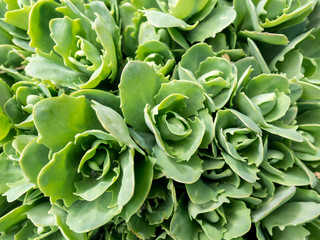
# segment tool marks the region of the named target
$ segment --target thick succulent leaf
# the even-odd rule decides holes
[[[233,22],[236,17],[236,11],[232,8],[234,7],[218,7],[213,9],[209,15],[202,21],[198,24],[199,25],[187,34],[187,38],[191,43],[198,42],[202,42],[206,39],[209,38],[213,38],[215,37],[217,33],[219,33]]]
[[[13,227],[18,223],[27,219],[27,215],[26,214],[28,210],[32,208],[32,206],[30,205],[22,205],[12,210],[5,215],[0,218],[0,232],[4,232],[8,231],[11,227]]]
[[[69,206],[79,198],[74,195],[75,189],[74,183],[81,180],[81,175],[77,171],[79,162],[83,153],[81,146],[78,146],[70,142],[61,151],[54,154],[52,159],[40,172],[38,179],[38,184],[40,189],[44,194],[45,196],[49,196],[53,203],[59,199],[63,200],[66,206]],[[55,177],[59,175],[59,178]]]
[[[81,72],[74,71],[74,70],[65,66],[61,58],[52,51],[48,54],[38,51],[36,56],[31,59],[25,70],[28,75],[44,80],[50,80],[55,84],[59,86],[60,85],[75,89],[79,88],[76,86],[79,85],[83,82],[87,81],[88,79],[87,75]]]
[[[55,221],[54,216],[48,213],[51,207],[51,204],[48,202],[45,202],[38,204],[31,208],[27,213],[28,219],[30,219],[33,223],[35,226],[42,227],[47,226],[51,226],[55,224]]]
[[[33,23],[29,26],[28,34],[31,38],[30,46],[38,49],[46,53],[50,53],[54,46],[54,42],[50,36],[50,32],[49,25],[50,20],[54,18],[62,17],[64,15],[54,10],[60,5],[52,0],[50,1],[40,1],[35,4],[32,8],[30,13],[30,17],[29,21]]]
[[[23,173],[21,172],[21,168],[13,163],[11,160],[7,159],[6,155],[3,153],[1,153],[0,156],[0,168],[2,172],[2,173],[0,176],[0,192],[1,194],[9,190],[9,186],[7,186],[7,183],[10,183],[15,182],[22,179],[23,177]]]
[[[58,151],[64,147],[68,142],[73,140],[76,134],[81,133],[87,130],[96,129],[103,129],[97,118],[95,113],[90,104],[90,102],[83,97],[72,97],[65,95],[63,95],[59,97],[45,99],[34,106],[34,119],[35,125],[39,133],[40,137],[38,141],[48,147],[53,152],[51,153]]]
[[[75,183],[76,192],[74,194],[88,201],[92,201],[99,197],[100,196],[118,179],[120,174],[120,167],[116,167],[115,169],[109,170],[109,172],[100,179],[99,180],[91,178],[84,178],[80,181]]]
[[[64,237],[71,240],[86,240],[87,238],[86,234],[76,233],[70,229],[68,225],[66,224],[67,212],[55,205],[52,205],[50,210],[49,211],[50,215],[51,213],[55,218],[55,226],[56,224],[59,228]]]
[[[171,178],[177,182],[186,183],[191,183],[195,182],[199,179],[202,172],[203,171],[201,166],[202,160],[195,154],[187,161],[179,161],[179,159],[171,158],[158,146],[153,149],[156,159],[156,166],[164,173],[166,177]]]
[[[111,220],[117,213],[119,207],[115,207],[109,208],[108,206],[112,198],[112,194],[109,192],[107,192],[95,200],[90,202],[88,201],[83,201],[79,200],[73,203],[67,210],[68,214],[66,220],[67,225],[69,226],[71,230],[75,231],[77,233],[82,233],[90,231],[99,227],[105,224]]]
[[[154,106],[155,104],[154,97],[159,90],[162,83],[166,82],[166,79],[160,75],[157,74],[153,68],[144,62],[136,61],[132,61],[127,64],[122,73],[119,88],[120,97],[121,101],[121,107],[126,123],[130,125],[139,131],[148,131],[148,128],[145,123],[144,118],[144,109],[147,104]],[[144,89],[144,91],[135,91],[136,89]],[[144,77],[142,79],[140,75],[143,72]],[[132,94],[132,90],[136,92]]]
[[[31,183],[25,178],[22,179],[14,183],[10,183],[6,184],[11,188],[8,191],[3,194],[3,195],[7,197],[7,201],[10,202],[12,202],[16,200],[35,186]]]
[[[283,48],[282,49],[272,60],[269,65],[270,70],[273,71],[277,71],[277,65],[276,67],[277,62],[282,61],[284,60],[285,54],[286,54],[291,50],[295,48],[297,44],[298,44],[302,41],[308,37],[312,30],[309,31],[298,36],[291,40],[289,44]]]
[[[287,226],[296,226],[303,223],[310,221],[316,218],[320,215],[320,204],[313,202],[288,202],[266,217],[262,220],[262,224],[267,228],[268,232],[272,235],[272,231],[274,227],[278,227],[283,230]],[[294,209],[294,211],[291,210]]]
[[[188,97],[183,101],[185,106],[180,106],[174,107],[174,103],[172,104],[174,111],[178,113],[185,118],[193,116],[198,114],[197,113],[200,109],[204,108],[204,103],[205,97],[202,87],[197,84],[193,82],[184,80],[173,80],[168,83],[163,83],[158,93],[155,97],[156,103],[160,103],[172,94],[176,94],[177,93]]]
[[[222,155],[227,163],[233,171],[234,171],[242,178],[247,181],[251,183],[253,183],[258,179],[257,174],[259,172],[258,168],[254,165],[249,165],[241,160],[235,159],[228,154],[229,153],[222,152]]]
[[[170,224],[170,231],[171,233],[176,239],[181,240],[191,240],[196,239],[198,234],[199,228],[195,222],[191,221],[188,214],[185,203],[181,200],[180,201],[178,207],[174,214]]]
[[[290,187],[284,187],[278,188],[275,194],[273,199],[262,206],[256,210],[253,211],[251,215],[252,217],[252,221],[254,222],[258,222],[260,221],[278,208],[288,201],[295,194],[296,188],[292,186]]]
[[[187,69],[191,71],[193,73],[195,73],[199,67],[200,63],[204,61],[206,59],[210,57],[214,57],[215,55],[210,45],[203,43],[199,43],[189,48],[182,57],[180,63],[179,63],[182,67]]]
[[[128,223],[128,229],[132,231],[138,238],[143,239],[147,239],[151,237],[155,237],[156,236],[155,232],[156,228],[155,226],[149,224],[144,218],[139,216],[136,214],[130,218],[130,219]]]
[[[94,109],[101,124],[104,128],[106,130],[109,132],[116,138],[121,142],[128,146],[137,150],[142,154],[144,154],[143,150],[140,149],[132,139],[130,136],[129,131],[124,120],[121,115],[111,108],[94,101],[94,105],[92,105],[93,109]]]
[[[102,91],[104,90],[92,89],[83,89],[73,92],[73,93],[69,95],[75,97],[84,96],[87,100],[91,101],[93,100],[101,104],[109,107],[116,111],[117,113],[122,114],[120,107],[120,97],[115,95],[110,92]]]
[[[21,168],[25,176],[28,178],[29,182],[35,184],[37,187],[37,179],[39,174],[41,170],[49,161],[49,149],[43,145],[37,142],[39,138],[36,138],[33,140],[25,147],[19,160]]]
[[[247,38],[248,44],[248,50],[250,55],[256,58],[260,65],[261,70],[265,73],[271,73],[271,72],[264,58],[259,49],[254,41],[249,38]]]
[[[252,31],[244,30],[239,32],[239,36],[241,36],[249,38],[253,40],[267,43],[277,45],[287,45],[289,42],[287,37],[283,34],[278,34],[266,32],[264,32]]]
[[[255,7],[251,0],[235,0],[234,3],[234,7],[236,11],[237,15],[236,16],[235,22],[234,22],[236,30],[243,30],[247,29],[249,30],[261,32],[264,28],[260,27],[259,20],[256,12]]]
[[[296,226],[291,226],[287,227],[283,230],[279,229],[280,228],[275,228],[273,232],[273,239],[278,240],[286,238],[289,238],[293,240],[308,239],[310,239],[309,234],[310,236],[310,233],[304,226],[300,225]]]
[[[154,26],[158,28],[169,28],[178,27],[184,30],[191,30],[195,28],[198,24],[198,22],[192,25],[187,24],[186,22],[180,19],[173,16],[173,15],[154,10],[143,10],[144,14],[150,23]]]
[[[234,200],[229,203],[231,204],[224,208],[224,214],[225,214],[227,218],[227,222],[224,226],[225,229],[226,227],[226,231],[223,236],[226,239],[232,239],[243,236],[246,233],[250,230],[251,226],[250,209],[247,208],[245,203],[241,201]]]
[[[212,200],[217,200],[217,195],[219,194],[220,190],[215,186],[207,184],[206,182],[201,179],[199,179],[199,180],[192,184],[186,184],[186,189],[189,197],[192,202],[196,204],[202,204],[208,202]]]
[[[133,196],[126,205],[122,208],[122,212],[119,215],[127,221],[128,221],[132,215],[138,211],[147,197],[148,194],[150,190],[153,178],[153,166],[155,162],[154,158],[148,157],[145,159],[139,159],[139,161],[135,162],[134,166],[135,176],[134,174],[135,180],[135,187]]]

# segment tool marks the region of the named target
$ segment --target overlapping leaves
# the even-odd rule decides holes
[[[233,0],[130,0],[115,1],[53,0],[28,1],[0,0],[0,239],[130,239],[178,240],[255,239],[317,239],[320,234],[320,121],[320,54],[320,2],[316,0]]]

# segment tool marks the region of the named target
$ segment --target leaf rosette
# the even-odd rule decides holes
[[[116,78],[118,63],[121,58],[120,43],[120,31],[113,18],[112,14],[103,2],[95,1],[86,4],[80,0],[71,1],[67,0],[59,4],[53,1],[42,1],[38,2],[34,5],[30,14],[30,20],[32,24],[28,32],[31,38],[30,46],[35,47],[37,53],[31,59],[26,68],[26,73],[30,76],[44,80],[49,80],[58,86],[62,86],[76,89],[79,88],[93,88],[100,84],[100,82],[107,79],[111,82]],[[46,12],[41,10],[46,8]],[[42,24],[45,20],[46,24]]]
[[[292,150],[295,146],[295,142],[291,143],[288,140],[282,139],[277,141],[270,141],[264,146],[266,151],[266,155],[261,165],[261,171],[268,179],[274,183],[280,184],[284,186],[303,186],[310,185],[314,188],[317,183],[317,179],[311,170],[304,164]]]
[[[271,70],[280,72],[285,74],[289,79],[293,79],[300,80],[302,85],[308,85],[308,83],[319,85],[320,75],[320,57],[319,59],[320,48],[319,47],[320,43],[319,39],[320,35],[320,27],[300,34],[291,40],[289,44],[281,49],[273,58],[269,65]]]
[[[225,106],[229,100],[237,84],[237,70],[235,66],[227,60],[221,57],[217,57],[210,46],[204,43],[200,43],[195,45],[188,49],[186,53],[182,57],[181,61],[178,68],[179,79],[185,79],[194,81],[200,84],[205,90],[207,96],[209,109],[213,112]]]
[[[302,142],[292,142],[292,148],[296,156],[303,161],[308,165],[313,168],[319,167],[320,153],[319,149],[320,145],[320,137],[319,132],[320,126],[319,117],[320,111],[319,106],[312,101],[301,101],[298,105],[300,111],[296,119],[297,120],[298,130],[304,138]]]
[[[37,83],[28,81],[21,81],[14,84],[11,88],[14,93],[13,97],[7,100],[4,106],[4,110],[6,114],[15,127],[19,129],[24,130],[31,131],[34,127],[32,111],[33,113],[33,106],[38,102],[45,98],[49,98],[58,94],[58,92],[54,89],[49,86],[47,86],[42,83]]]
[[[264,29],[269,29],[273,31],[277,29],[283,29],[291,26],[296,25],[304,21],[305,19],[312,11],[318,0],[289,0],[281,1],[271,0],[257,1],[247,0],[243,1],[237,0],[234,4],[235,8],[237,12],[237,16],[235,21],[235,25],[236,29],[245,30],[241,33],[246,34],[250,34],[258,37],[260,32]],[[261,33],[260,37],[265,38],[273,37],[277,37],[276,34],[274,36],[266,34]]]
[[[197,42],[202,42],[206,39],[215,37],[216,35],[231,24],[234,20],[236,16],[236,13],[233,8],[229,4],[220,3],[216,0],[211,1],[207,0],[195,1],[197,0],[187,0],[169,1],[165,0],[157,1],[152,1],[148,4],[145,4],[145,1],[137,0],[132,3],[139,9],[143,8],[144,15],[153,26],[159,28],[167,28],[172,39],[185,49],[189,49],[189,45],[188,41],[192,43]]]
[[[221,149],[221,153],[224,159],[233,171],[246,181],[253,183],[257,180],[258,167],[262,164],[264,152],[262,137],[262,130],[251,119],[237,111],[229,109],[226,110],[219,110],[216,115],[214,124],[216,144]]]
[[[301,134],[297,132],[297,127],[293,121],[296,115],[296,101],[301,95],[301,87],[296,84],[291,83],[285,76],[276,74],[261,74],[251,79],[244,77],[239,84],[238,89],[233,102],[238,110],[250,118],[259,125],[260,128],[272,134],[296,141],[301,142],[302,138]]]
[[[122,74],[120,86],[119,85],[120,92],[121,106],[126,122],[134,128],[135,138],[139,144],[145,148],[147,152],[154,152],[157,164],[161,169],[165,168],[164,173],[169,177],[181,182],[186,182],[195,181],[201,175],[201,161],[195,154],[198,148],[206,148],[212,140],[212,118],[204,104],[205,100],[205,96],[202,86],[191,81],[183,80],[173,80],[169,82],[161,75],[156,73],[152,67],[145,62],[133,61],[128,63]],[[131,94],[133,85],[136,88],[143,87],[147,90],[139,95],[135,96]],[[189,178],[184,174],[178,174],[174,173],[180,168],[190,172]],[[140,72],[144,72],[145,78],[140,77]]]
[[[281,186],[277,188],[273,198],[256,210],[252,211],[252,219],[256,227],[256,235],[259,240],[271,238],[274,239],[281,239],[289,236],[293,239],[302,239],[307,237],[312,238],[319,236],[319,216],[320,212],[319,207],[319,194],[313,190],[296,188],[292,186],[290,187]],[[296,210],[294,214],[290,213],[292,209]]]
[[[92,106],[84,96],[89,97],[89,93],[93,96],[94,91],[81,91],[78,97],[64,95],[42,100],[34,106],[34,121],[40,136],[39,140],[35,144],[42,144],[48,148],[47,155],[51,160],[43,165],[35,176],[39,188],[44,195],[50,197],[51,202],[58,204],[63,202],[67,212],[66,224],[74,231],[80,233],[90,231],[103,225],[122,212],[128,220],[137,210],[141,206],[149,191],[153,174],[153,160],[142,155],[144,154],[131,138],[122,118],[116,111],[109,107],[102,105],[97,102]],[[111,94],[107,94],[109,99],[118,98]],[[57,106],[60,106],[60,111],[55,111]],[[29,159],[25,159],[26,166]],[[142,153],[137,153],[134,149]],[[59,174],[59,178],[54,177]]]
[[[140,44],[136,52],[136,55],[135,59],[137,60],[144,61],[153,66],[156,71],[164,75],[165,76],[169,74],[172,70],[175,65],[175,60],[173,55],[168,46],[164,43],[160,42],[156,40],[149,40],[151,41],[147,41],[142,44]]]
[[[26,58],[30,56],[34,52],[33,48],[29,46],[30,38],[27,33],[29,20],[29,14],[34,3],[34,1],[27,1],[23,2],[15,1],[5,1],[1,0],[0,3],[0,56],[0,73],[1,77],[5,78],[12,83],[13,81],[12,77],[20,80],[25,78],[21,72],[23,72],[25,62]]]

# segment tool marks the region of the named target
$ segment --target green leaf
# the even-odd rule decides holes
[[[65,66],[61,58],[52,51],[48,54],[37,51],[37,55],[32,58],[26,67],[25,70],[27,74],[33,77],[39,78],[43,80],[47,80],[51,81],[56,85],[60,85],[72,88],[77,90],[78,86],[83,82],[87,81],[88,79],[87,75],[81,72],[74,71],[74,70]]]
[[[55,223],[59,228],[64,237],[69,239],[72,240],[87,240],[87,238],[86,234],[82,234],[76,233],[70,229],[68,225],[66,224],[67,212],[66,212],[55,205],[52,205],[50,210],[49,213],[55,216]]]
[[[253,183],[258,179],[257,174],[259,172],[258,168],[254,165],[248,165],[247,163],[237,159],[235,159],[228,154],[229,153],[222,152],[222,155],[227,163],[234,172],[235,172],[242,178],[246,181]]]
[[[264,42],[269,44],[280,45],[287,45],[289,42],[287,37],[283,34],[278,34],[266,32],[264,32],[252,31],[244,30],[239,32],[239,36],[246,37],[256,41]]]
[[[272,230],[274,227],[278,227],[282,230],[289,226],[296,226],[303,223],[308,222],[316,218],[320,215],[320,204],[313,202],[290,202],[283,205],[274,212],[269,215],[262,220],[262,224],[267,228],[268,232],[272,235]]]
[[[210,184],[208,184],[204,181],[201,179],[199,179],[199,180],[192,184],[186,184],[186,189],[189,197],[192,202],[196,204],[202,204],[208,202],[212,200],[216,200],[219,192],[218,188]]]
[[[95,200],[90,202],[88,201],[83,201],[79,200],[72,204],[67,210],[68,214],[66,220],[67,225],[69,226],[71,230],[75,231],[77,233],[84,233],[95,229],[109,222],[117,213],[119,207],[115,207],[109,208],[108,206],[112,198],[112,194],[109,192],[107,192]]]
[[[290,187],[286,187],[282,186],[277,189],[273,199],[262,206],[256,210],[253,211],[251,217],[252,215],[252,221],[254,222],[258,222],[260,221],[278,208],[284,204],[295,194],[296,190],[296,188],[292,186]]]
[[[170,224],[170,232],[176,239],[181,240],[192,240],[197,239],[198,231],[199,233],[199,228],[196,223],[192,221],[189,217],[186,205],[183,201],[184,200],[180,200],[178,204],[179,204],[176,210],[173,215],[173,217]]]
[[[211,39],[215,37],[217,33],[219,33],[233,22],[236,17],[236,11],[232,8],[234,7],[215,7],[211,12],[205,19],[198,24],[199,25],[187,34],[187,38],[191,43],[198,42],[202,42],[206,39],[211,37]]]
[[[48,53],[53,49],[54,43],[50,36],[50,32],[49,25],[50,20],[54,18],[62,17],[63,15],[55,10],[60,5],[52,0],[48,1],[40,1],[35,3],[32,8],[30,13],[29,22],[32,23],[29,27],[28,34],[31,37],[30,46],[38,49],[46,53]]]
[[[190,81],[184,80],[173,80],[168,83],[163,83],[158,93],[155,97],[156,103],[165,105],[166,106],[159,106],[159,112],[162,108],[169,108],[167,105],[165,100],[171,95],[175,94],[179,94],[185,96],[183,103],[179,105],[174,103],[170,104],[175,112],[179,113],[182,117],[187,118],[197,115],[199,110],[205,107],[204,106],[205,94],[204,96],[203,88],[198,84]]]
[[[225,229],[226,227],[226,231],[223,235],[224,239],[232,239],[243,236],[246,233],[250,230],[251,226],[250,209],[247,208],[245,203],[241,201],[233,200],[231,202],[230,200],[230,205],[222,205],[227,207],[224,207],[224,214],[225,214],[227,218],[227,222],[224,226]]]
[[[53,153],[59,151],[70,141],[74,140],[74,136],[87,130],[96,129],[103,129],[97,118],[95,113],[90,104],[90,102],[83,97],[77,97],[77,98],[65,95],[61,96],[42,100],[34,106],[34,122],[40,136],[39,142],[50,148],[52,154]]]
[[[158,28],[169,28],[178,27],[184,30],[191,30],[195,28],[198,24],[198,22],[192,25],[187,24],[186,22],[180,19],[173,16],[173,15],[154,10],[144,10],[144,15],[152,25]]]
[[[135,183],[134,193],[133,196],[125,206],[123,206],[120,216],[128,222],[131,216],[138,211],[144,202],[150,190],[153,178],[153,166],[155,162],[154,158],[148,157],[144,159],[139,159],[139,161],[136,161],[134,165],[135,179],[134,181]]]
[[[126,123],[130,125],[139,131],[148,131],[148,128],[145,123],[144,118],[144,109],[147,103],[148,104],[154,107],[155,103],[154,97],[159,90],[162,83],[166,82],[166,79],[160,75],[159,76],[151,66],[144,62],[136,61],[132,61],[127,64],[122,73],[119,88],[120,97],[121,101],[121,107]],[[143,89],[143,91],[136,91],[136,89]],[[140,73],[143,73],[143,78],[141,77]]]
[[[201,164],[202,164],[202,160],[195,154],[187,161],[179,161],[179,159],[171,158],[158,146],[153,149],[156,159],[156,164],[165,175],[165,176],[174,180],[178,182],[190,184],[196,182],[200,177],[202,172],[203,172]]]
[[[25,147],[22,153],[19,161],[20,163],[21,168],[25,176],[28,178],[29,182],[35,184],[37,187],[37,178],[41,170],[49,161],[49,149],[43,145],[39,143],[37,143],[38,139],[39,138],[35,138]]]
[[[287,227],[283,230],[281,230],[278,228],[274,229],[273,235],[273,239],[278,240],[280,240],[286,238],[293,240],[308,239],[310,239],[310,237],[307,237],[311,234],[310,233],[304,226],[300,225],[296,226],[291,226]]]
[[[249,53],[250,55],[256,58],[260,65],[261,70],[265,73],[271,73],[271,72],[268,66],[259,49],[257,46],[254,41],[249,38],[247,38],[248,43],[248,47]]]
[[[30,205],[22,205],[12,210],[8,213],[0,218],[0,232],[5,232],[9,230],[11,228],[22,222],[27,219],[27,211],[33,207]]]
[[[143,150],[140,149],[132,139],[130,136],[128,128],[124,120],[121,115],[111,108],[100,104],[99,103],[94,101],[94,105],[92,105],[93,109],[94,109],[101,124],[104,128],[106,130],[109,132],[116,138],[121,142],[128,146],[137,150],[142,154],[144,154]]]
[[[83,153],[81,146],[77,146],[71,142],[60,151],[54,154],[52,159],[40,172],[38,179],[38,184],[40,189],[44,194],[45,196],[49,196],[53,203],[57,201],[58,199],[62,199],[67,207],[69,206],[79,198],[73,194],[76,190],[73,184],[81,179],[81,175],[77,171],[79,163]]]
[[[156,236],[155,231],[156,227],[152,225],[148,224],[148,222],[144,219],[136,214],[130,218],[130,219],[128,223],[128,229],[132,231],[135,235],[141,239],[147,239],[153,236],[154,237]]]
[[[124,152],[119,156],[119,160],[121,167],[122,172],[121,177],[122,177],[121,182],[121,187],[118,196],[118,201],[117,203],[120,210],[125,204],[129,202],[132,197],[134,193],[135,184],[134,169],[134,149],[129,149],[131,150],[127,150]]]
[[[6,183],[10,183],[15,182],[22,179],[23,178],[23,174],[20,167],[14,164],[13,163],[11,160],[7,159],[6,155],[3,153],[1,153],[0,156],[0,168],[2,172],[2,173],[0,176],[0,195],[10,189],[9,188]]]
[[[55,224],[55,220],[53,215],[48,213],[51,207],[51,204],[48,202],[44,202],[34,206],[29,210],[27,212],[28,219],[30,219],[33,223],[34,225],[38,227],[51,226]]]

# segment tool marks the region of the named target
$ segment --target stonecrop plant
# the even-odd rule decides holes
[[[0,0],[0,240],[226,240],[320,240],[320,0]]]

